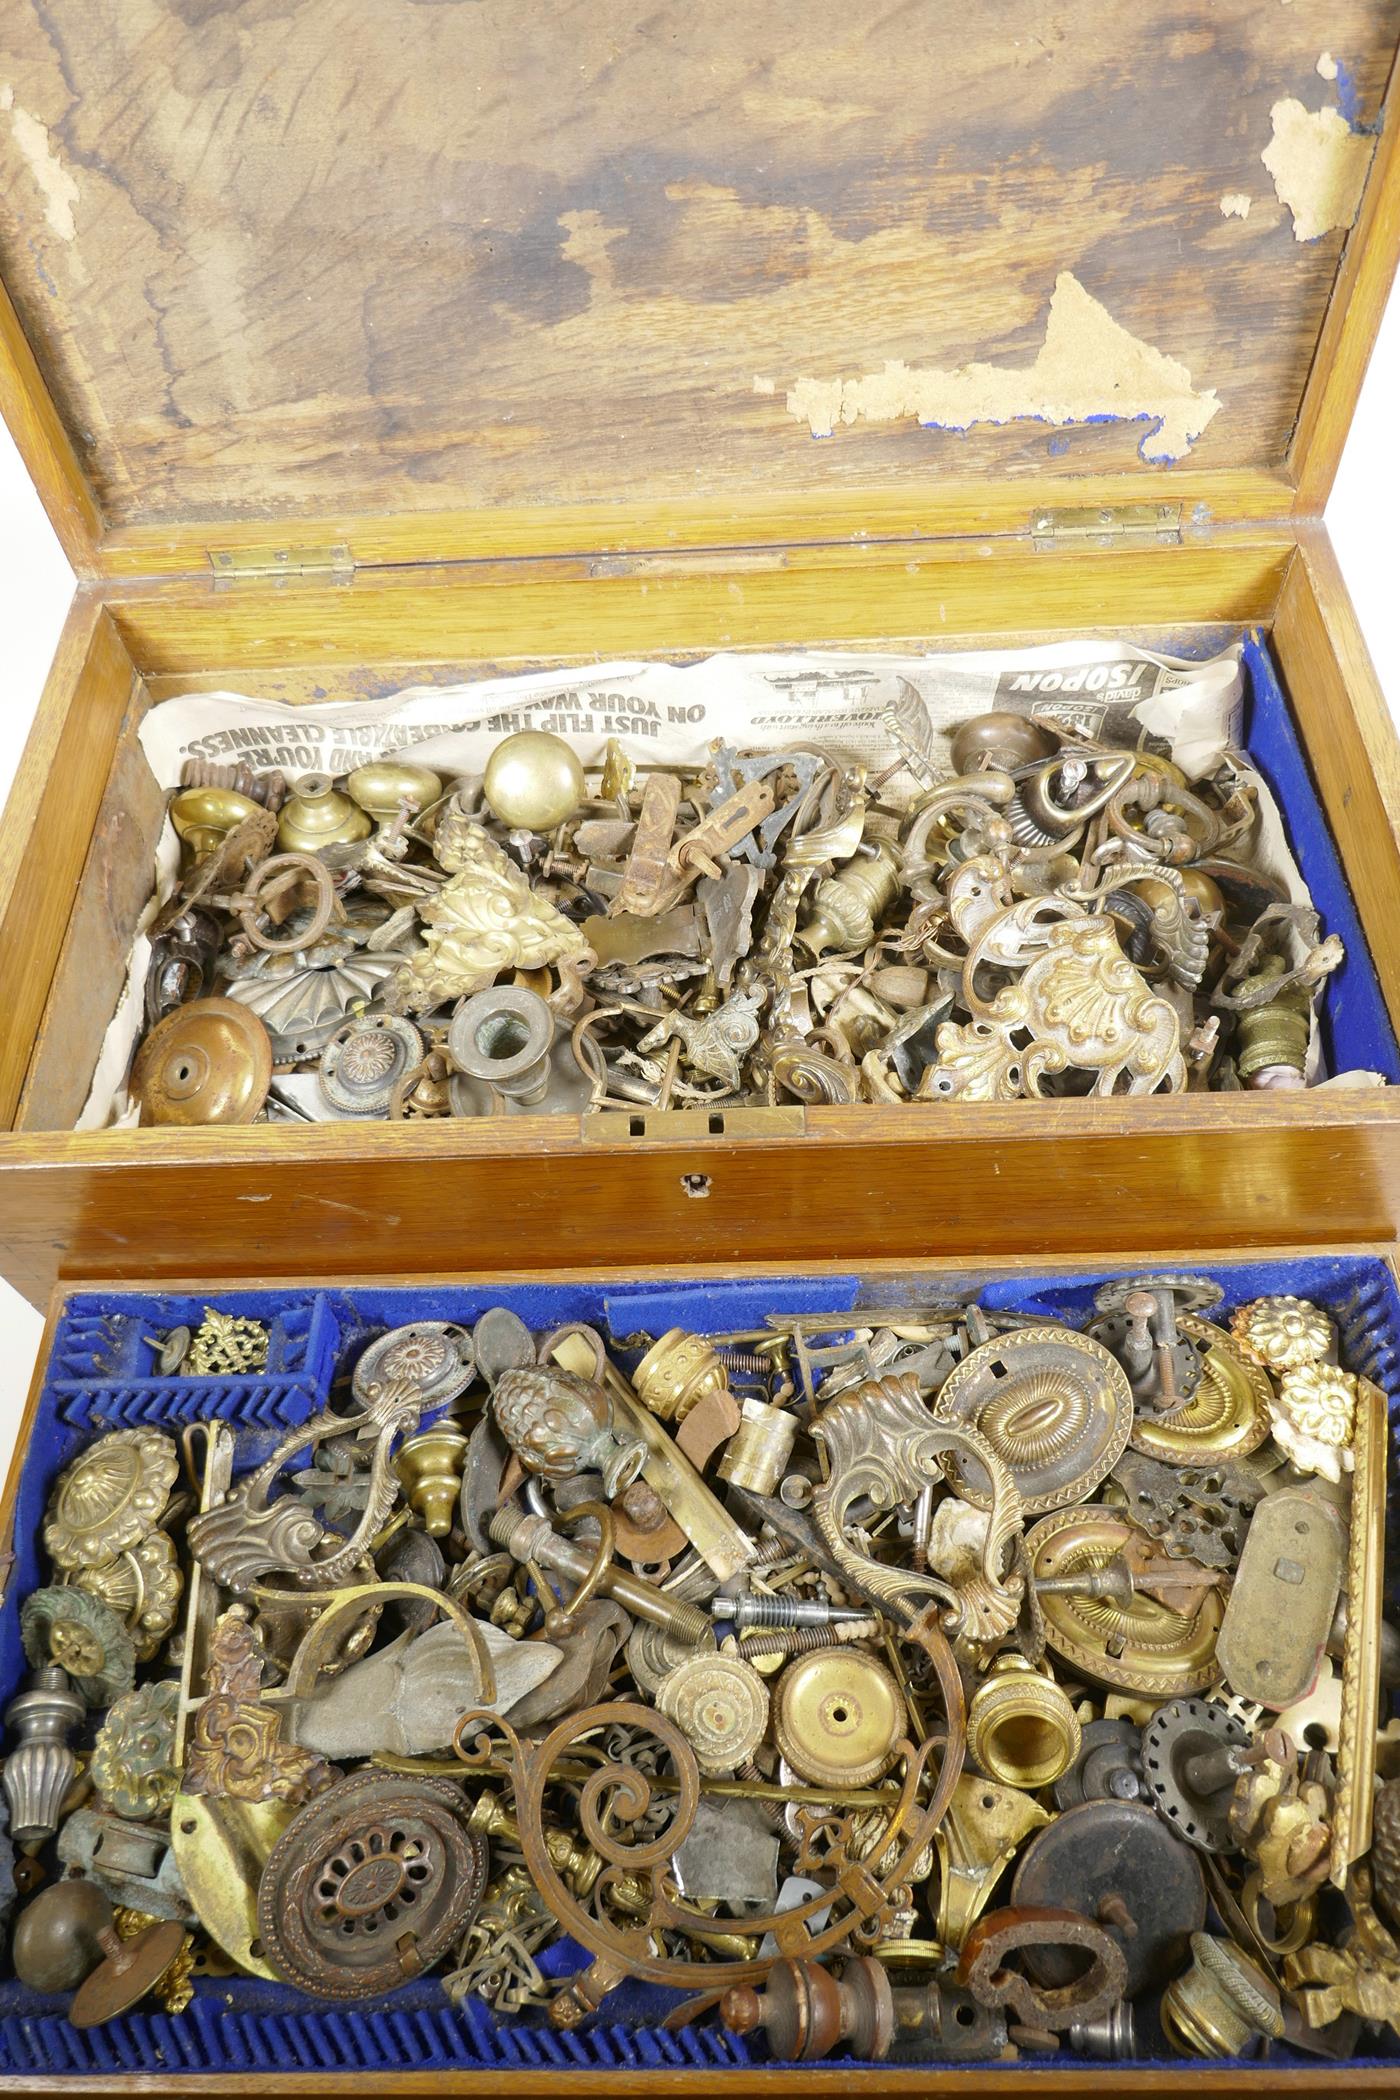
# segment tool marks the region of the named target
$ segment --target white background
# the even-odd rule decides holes
[[[1395,712],[1400,713],[1400,533],[1395,524],[1400,498],[1400,299],[1391,303],[1373,359],[1326,517],[1383,686]],[[0,803],[8,791],[11,774],[49,668],[72,591],[72,575],[11,441],[0,424],[0,634],[3,638],[4,733],[0,740]],[[25,1399],[42,1325],[40,1315],[0,1282],[0,1476],[7,1470],[14,1430]],[[0,985],[0,1025],[4,1025],[3,989]]]

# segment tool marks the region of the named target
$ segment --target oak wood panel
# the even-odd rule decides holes
[[[791,2066],[758,2065],[737,2070],[543,2070],[346,2074],[297,2071],[287,2091],[314,2096],[401,2095],[492,2095],[494,2100],[556,2094],[636,2096],[703,2095],[705,2100],[833,2093],[857,2100],[866,2094],[944,2094],[972,2100],[988,2095],[1007,2100],[1027,2092],[1099,2096],[1123,2092],[1146,2096],[1284,2093],[1305,2100],[1314,2094],[1374,2095],[1400,2092],[1400,2065],[1370,2061],[1344,2067],[1312,2062],[1298,2066],[1180,2062],[1137,2065],[1085,2063],[1069,2066],[1044,2066],[1029,2064],[854,2066],[847,2062]],[[77,2100],[108,2093],[145,2094],[160,2100],[196,2100],[214,2096],[267,2096],[267,2076],[216,2073],[200,2076],[174,2070],[144,2077],[87,2075],[73,2078],[0,2078],[0,2091],[53,2096],[53,2100]]]
[[[79,593],[69,613],[0,824],[0,984],[4,991],[5,1025],[0,1041],[0,1124],[12,1120],[107,783],[117,736],[133,695],[134,672],[115,627],[99,603]]]
[[[1400,2065],[1371,2062],[1345,2066],[1314,2063],[1293,2066],[1180,2062],[1137,2065],[1085,2063],[1071,2066],[1044,2066],[1029,2064],[854,2066],[847,2062],[792,2066],[759,2065],[737,2070],[533,2070],[348,2074],[301,2072],[284,2090],[301,2095],[451,2095],[534,2096],[564,2093],[595,2096],[702,2095],[708,2100],[804,2094],[879,2095],[914,2092],[1009,2100],[1027,2091],[1091,2096],[1124,2093],[1173,2097],[1183,2092],[1210,2094],[1366,2095],[1400,2093]],[[185,2096],[266,2096],[267,2076],[219,2073],[197,2076],[175,2071],[143,2077],[87,2075],[74,2078],[0,2079],[0,2092],[50,2095],[59,2100],[109,2093],[148,2094],[164,2100],[185,2100]]]
[[[91,568],[103,522],[82,468],[10,298],[0,282],[0,410],[44,505],[66,555],[75,569]]]
[[[1138,457],[1146,425],[1091,421],[1060,433],[1024,417],[968,433],[864,422],[817,442],[784,403],[795,380],[878,372],[889,359],[956,370],[971,359],[1024,367],[1040,347],[1056,274],[1069,270],[1131,336],[1178,360],[1224,404],[1190,454],[1196,468],[1282,467],[1344,243],[1339,231],[1299,244],[1259,162],[1277,99],[1333,100],[1314,72],[1321,48],[1343,53],[1359,122],[1375,122],[1397,37],[1391,0],[1185,0],[1169,13],[1082,0],[976,0],[961,9],[874,0],[810,0],[797,26],[779,11],[600,0],[522,15],[509,0],[450,6],[340,0],[290,11],[283,0],[18,0],[9,11],[0,151],[0,264],[100,506],[112,523],[568,508],[626,499],[679,504],[784,491],[805,512],[859,495],[870,513],[915,478],[1047,482],[1107,471],[1146,492],[1171,480]],[[1247,221],[1221,215],[1228,191],[1254,196]]]
[[[347,546],[357,567],[367,567],[538,556],[600,555],[668,550],[820,547],[835,542],[912,544],[911,551],[923,554],[931,540],[1024,531],[1042,502],[1064,507],[1115,506],[1153,496],[1179,509],[1188,531],[1222,523],[1280,521],[1295,507],[1293,480],[1280,469],[1193,469],[1185,462],[1167,473],[1126,484],[1123,474],[1059,474],[1043,492],[1033,478],[996,482],[913,471],[878,492],[829,488],[806,496],[774,495],[761,482],[736,489],[722,502],[690,494],[661,501],[609,500],[588,505],[421,512],[384,516],[369,513],[284,511],[260,520],[196,520],[189,525],[112,527],[104,534],[94,566],[113,580],[208,575],[213,551],[266,555],[300,546]]]
[[[1296,509],[1315,516],[1323,510],[1334,480],[1400,256],[1400,126],[1386,125],[1377,142],[1371,174],[1356,223],[1351,232],[1316,351],[1289,453],[1289,471],[1297,482]],[[1394,105],[1400,74],[1400,58],[1391,77],[1389,99]]]
[[[501,1267],[820,1260],[837,1248],[850,1260],[1038,1252],[1071,1256],[1108,1241],[1145,1255],[1189,1221],[1204,1242],[1241,1247],[1277,1237],[1281,1221],[1314,1244],[1392,1238],[1400,1228],[1400,1096],[1369,1090],[1254,1097],[1197,1095],[1138,1101],[808,1109],[805,1137],[585,1143],[554,1117],[437,1124],[244,1129],[0,1136],[0,1272],[38,1303],[60,1275],[166,1276],[202,1268],[235,1276]],[[682,1176],[707,1176],[707,1194],[688,1194]]]
[[[969,635],[1040,630],[1121,632],[1124,625],[1248,624],[1270,618],[1294,544],[1292,536],[1256,528],[1184,540],[1180,546],[1034,545],[1007,539],[929,544],[916,551],[882,546],[767,552],[747,563],[715,554],[492,563],[481,566],[373,571],[339,585],[292,581],[282,588],[193,589],[186,583],[135,585],[108,593],[111,613],[141,673],[161,677],[234,668],[254,678],[260,667],[311,661],[350,668],[373,680],[381,660],[460,663],[475,656],[505,667],[525,661],[740,647],[807,647],[901,641],[920,647],[961,647]]]
[[[1320,795],[1344,859],[1350,888],[1367,932],[1372,958],[1393,1018],[1400,1024],[1400,940],[1397,936],[1397,908],[1400,904],[1400,740],[1369,656],[1329,538],[1320,525],[1302,531],[1298,556],[1285,583],[1273,629],[1274,647]]]
[[[19,1128],[70,1130],[85,1105],[100,1047],[126,979],[132,944],[141,914],[150,900],[155,845],[164,819],[166,801],[137,742],[135,722],[129,720],[118,746],[36,1040],[16,1120]]]

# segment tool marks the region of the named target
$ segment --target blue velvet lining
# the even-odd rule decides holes
[[[544,1283],[491,1289],[372,1287],[278,1293],[254,1290],[219,1294],[217,1308],[269,1322],[273,1339],[266,1379],[201,1380],[152,1376],[152,1337],[202,1316],[204,1301],[135,1293],[89,1293],[71,1298],[60,1322],[19,1484],[13,1574],[0,1618],[0,1702],[12,1696],[26,1673],[18,1635],[19,1604],[48,1575],[40,1560],[39,1527],[53,1480],[93,1433],[139,1420],[177,1430],[189,1421],[219,1413],[240,1424],[239,1469],[254,1463],[277,1433],[320,1407],[374,1334],[412,1319],[453,1319],[470,1324],[489,1303],[509,1304],[536,1332],[575,1320],[595,1324],[617,1348],[678,1323],[711,1334],[746,1329],[776,1310],[841,1313],[946,1299],[960,1280],[909,1273],[863,1286],[858,1275],[619,1286]],[[210,2071],[279,2076],[300,2072],[594,2069],[600,2073],[683,2070],[722,2072],[753,2063],[763,2051],[706,2023],[668,2036],[658,2022],[676,1994],[634,1983],[608,1998],[603,2015],[572,2035],[555,2034],[540,2014],[500,2021],[477,2000],[454,2010],[437,1981],[425,1980],[373,2001],[331,2005],[248,1977],[198,1979],[191,2008],[174,2018],[148,2007],[82,2034],[68,2025],[63,1999],[36,1996],[13,1981],[0,1982],[0,2074],[18,2078],[130,2074],[185,2076]],[[1229,1306],[1267,1292],[1293,1292],[1326,1305],[1339,1323],[1345,1357],[1386,1390],[1393,1428],[1400,1414],[1400,1294],[1386,1266],[1371,1256],[1343,1255],[1212,1265]],[[1081,1321],[1107,1271],[998,1279],[970,1266],[965,1280],[988,1307]],[[1294,2068],[1305,2091],[1313,2059],[1279,2050],[1278,2068]],[[548,1961],[556,1973],[584,1958],[566,1943]],[[1400,1593],[1395,1567],[1387,1566],[1388,1595]]]
[[[1322,1043],[1328,1073],[1365,1068],[1383,1073],[1392,1083],[1400,1079],[1400,1051],[1341,862],[1311,776],[1273,658],[1263,638],[1256,631],[1245,640],[1244,660],[1248,676],[1245,744],[1283,811],[1292,849],[1327,933],[1340,935],[1347,953],[1344,963],[1327,981],[1320,1009]]]

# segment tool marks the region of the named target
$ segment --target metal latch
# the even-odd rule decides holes
[[[210,549],[209,558],[216,586],[229,586],[240,583],[279,584],[294,580],[310,579],[323,583],[347,583],[354,574],[354,563],[348,543],[267,548],[262,547]]]
[[[1175,503],[1145,502],[1119,506],[1079,506],[1039,509],[1031,515],[1030,530],[1035,545],[1083,543],[1109,547],[1127,544],[1180,544],[1181,505]]]
[[[644,1108],[594,1111],[581,1117],[581,1132],[584,1142],[618,1148],[644,1141],[688,1141],[715,1139],[779,1138],[801,1136],[805,1130],[805,1107],[796,1104],[777,1107],[730,1107],[719,1109],[648,1110]]]

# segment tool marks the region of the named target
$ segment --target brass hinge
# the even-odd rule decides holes
[[[796,1104],[770,1108],[736,1107],[722,1109],[648,1110],[600,1110],[581,1117],[581,1135],[586,1143],[618,1147],[645,1141],[691,1141],[709,1139],[726,1140],[801,1136],[805,1128],[805,1108]]]
[[[1031,514],[1030,529],[1033,543],[1039,546],[1074,543],[1113,547],[1125,544],[1180,544],[1181,505],[1146,501],[1122,506],[1084,506],[1039,509]]]
[[[219,548],[207,550],[216,586],[229,586],[243,583],[276,584],[310,578],[318,582],[346,582],[353,576],[355,565],[347,543],[276,548]]]

